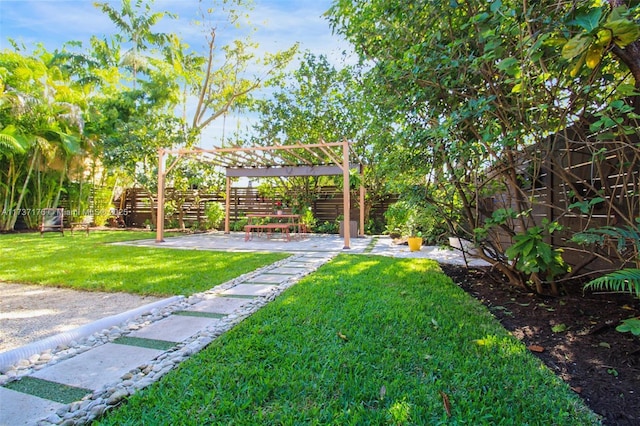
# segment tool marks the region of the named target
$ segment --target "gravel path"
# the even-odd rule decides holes
[[[17,284],[0,282],[0,352],[4,352],[60,333],[68,331],[106,317],[128,311],[164,298],[140,296],[122,293],[111,293],[79,291],[42,286]]]

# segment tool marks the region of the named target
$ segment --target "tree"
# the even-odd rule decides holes
[[[157,152],[159,148],[170,148],[188,143],[184,134],[185,123],[175,114],[175,109],[181,100],[179,80],[183,77],[183,68],[176,65],[172,55],[175,50],[183,47],[175,35],[154,32],[154,27],[164,16],[175,17],[167,12],[153,12],[151,8],[152,2],[122,0],[121,10],[116,10],[107,3],[95,3],[125,35],[116,35],[110,42],[92,38],[93,54],[102,69],[101,75],[105,76],[103,89],[107,93],[95,100],[92,118],[91,133],[101,140],[101,157],[104,165],[112,172],[124,173],[146,192],[151,204],[152,220],[155,224],[155,195],[157,191]],[[129,46],[124,55],[119,54],[125,46]]]
[[[281,77],[281,73],[290,62],[298,50],[298,45],[296,44],[287,49],[272,54],[268,53],[258,58],[255,51],[259,46],[248,37],[244,40],[235,39],[232,43],[218,48],[216,41],[218,26],[209,26],[205,31],[207,46],[206,57],[196,62],[203,65],[188,82],[190,93],[197,98],[195,110],[190,121],[190,135],[197,135],[215,120],[234,110],[239,110],[251,106],[253,102],[252,93],[263,87],[274,83]],[[241,25],[242,10],[251,8],[253,2],[242,0],[235,0],[219,3],[219,10],[210,7],[203,16],[203,23],[207,14],[217,13],[226,15],[224,22],[237,27]],[[250,69],[259,70],[250,73]]]
[[[145,188],[152,201],[157,189],[155,161],[158,148],[191,147],[197,143],[203,129],[234,108],[243,108],[252,102],[250,93],[263,86],[269,78],[274,78],[290,60],[298,46],[258,59],[252,50],[258,46],[248,42],[237,40],[222,48],[222,58],[215,57],[218,50],[216,43],[217,27],[208,28],[206,35],[208,48],[205,58],[189,50],[175,34],[152,33],[153,25],[168,13],[152,13],[148,4],[141,10],[142,2],[138,1],[133,8],[130,1],[123,1],[123,11],[119,12],[105,4],[98,4],[128,36],[128,41],[133,43],[132,53],[149,52],[145,62],[147,68],[133,67],[133,81],[142,86],[140,90],[133,89],[122,93],[116,100],[107,100],[109,115],[103,115],[104,123],[102,129],[118,129],[106,142],[106,161],[115,166],[125,167],[130,173],[137,172],[137,182]],[[245,1],[219,2],[206,10],[205,14],[226,14],[226,21],[233,25],[239,25],[242,8],[249,6]],[[246,76],[250,65],[260,65],[260,72],[251,76]],[[191,110],[186,106],[195,96],[196,104],[191,120],[187,117]],[[188,176],[181,175],[183,168],[174,170],[176,183],[182,181]],[[181,117],[174,116],[179,104],[183,112]],[[136,71],[144,71],[144,79],[136,78]],[[114,52],[103,48],[102,52]],[[133,60],[134,65],[142,62]]]
[[[130,44],[130,48],[126,50],[119,65],[124,66],[131,69],[133,74],[132,79],[134,91],[137,85],[138,71],[147,71],[149,57],[142,53],[155,46],[161,47],[167,44],[170,36],[166,34],[152,32],[153,26],[166,16],[174,17],[174,15],[167,12],[152,12],[151,7],[153,1],[136,0],[133,6],[130,0],[122,0],[121,10],[114,9],[109,3],[94,2],[95,6],[101,9],[119,29],[120,33],[116,35],[116,40]]]
[[[325,56],[318,56],[306,51],[299,67],[288,79],[284,79],[272,97],[258,102],[257,107],[260,117],[253,129],[252,143],[257,145],[305,143],[314,144],[322,140],[332,142],[348,139],[352,143],[352,147],[365,166],[365,179],[363,183],[368,190],[365,211],[368,218],[371,205],[389,196],[385,176],[378,167],[382,153],[376,146],[390,134],[386,131],[394,125],[388,116],[381,116],[372,103],[368,101],[362,88],[363,83],[357,67],[344,66],[341,70],[330,64]],[[282,178],[279,183],[295,194],[303,194],[295,203],[301,207],[309,206],[314,199],[315,188],[322,183],[342,184],[342,180],[324,177],[320,178]],[[303,156],[310,163],[316,163],[318,159],[307,153],[288,154],[280,153],[284,163],[297,164]]]
[[[12,230],[19,216],[23,216],[27,224],[32,226],[40,221],[38,214],[42,208],[57,206],[66,180],[69,163],[82,152],[81,139],[83,128],[81,91],[51,61],[52,55],[41,48],[32,56],[25,56],[20,53],[18,46],[14,44],[15,52],[5,51],[0,54],[0,67],[3,71],[0,110],[1,145],[0,160],[3,167],[0,179],[3,213],[0,219],[0,225],[3,230]]]
[[[601,130],[608,130],[623,115],[630,118],[629,111],[615,101],[629,94],[625,69],[604,61],[597,72],[578,70],[562,56],[570,26],[575,25],[586,10],[601,7],[591,4],[574,8],[573,3],[496,1],[451,2],[444,9],[440,2],[423,1],[408,3],[392,0],[367,1],[338,1],[328,13],[335,28],[352,42],[363,59],[374,63],[368,76],[374,84],[368,86],[388,99],[380,106],[393,113],[403,113],[398,142],[388,146],[390,163],[400,181],[415,182],[430,177],[424,191],[426,200],[444,212],[451,211],[452,199],[460,208],[462,221],[451,220],[452,230],[482,246],[484,256],[515,285],[526,287],[533,281],[540,293],[549,284],[555,292],[555,279],[558,274],[557,256],[547,256],[547,270],[540,273],[523,267],[522,253],[506,252],[506,247],[523,240],[526,235],[523,230],[537,226],[547,242],[555,244],[552,250],[569,249],[551,237],[549,231],[557,229],[555,223],[542,224],[540,217],[531,213],[534,206],[545,207],[556,220],[572,213],[571,202],[561,203],[536,199],[536,183],[546,173],[553,173],[554,180],[565,183],[567,201],[573,196],[580,202],[586,201],[575,182],[583,180],[563,164],[545,170],[542,166],[553,160],[554,151],[570,148],[568,141],[576,135],[582,143],[588,144],[587,133],[579,131],[590,116],[599,114]],[[623,213],[627,222],[633,218],[614,203],[618,197],[602,194],[609,210]],[[637,164],[637,155],[620,163]],[[623,49],[633,50],[630,35]],[[433,196],[443,192],[452,194],[447,198]],[[548,247],[535,245],[543,255]],[[626,148],[634,149],[631,143],[623,141]],[[537,242],[540,234],[528,236]],[[486,202],[492,199],[498,201],[497,206]],[[583,265],[574,265],[574,274]],[[607,176],[601,169],[600,180]]]

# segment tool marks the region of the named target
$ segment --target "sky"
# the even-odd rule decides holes
[[[0,0],[0,50],[12,47],[7,40],[11,38],[27,46],[28,51],[38,43],[42,43],[48,51],[62,47],[64,42],[75,40],[87,42],[92,35],[109,36],[118,31],[109,18],[93,5],[94,0]],[[344,63],[344,52],[352,52],[348,43],[333,33],[328,22],[322,15],[331,7],[332,0],[254,0],[254,7],[248,18],[256,29],[251,38],[260,45],[258,52],[273,52],[285,49],[298,42],[301,52],[308,50],[317,55],[324,53],[337,68]],[[211,5],[211,0],[157,0],[152,5],[152,11],[167,11],[178,15],[178,19],[163,19],[157,27],[157,31],[178,33],[194,50],[203,51],[206,41],[201,29],[191,24],[198,16],[199,4]],[[201,146],[207,148],[216,145],[223,132],[227,135],[238,127],[244,128],[251,123],[252,117],[228,116],[224,121],[218,120],[209,127],[203,135]],[[234,39],[244,39],[246,28],[236,29],[218,21],[217,40],[221,44]],[[100,0],[109,2],[116,10],[120,10],[120,0]],[[353,55],[347,54],[347,62],[353,62]]]

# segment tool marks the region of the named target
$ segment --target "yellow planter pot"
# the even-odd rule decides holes
[[[415,251],[420,251],[422,243],[422,237],[409,237],[408,240],[408,244],[410,251],[414,252]]]

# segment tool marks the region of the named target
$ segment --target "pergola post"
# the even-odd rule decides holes
[[[360,181],[361,182],[360,187],[360,197],[359,202],[360,206],[359,217],[360,221],[359,232],[359,236],[363,237],[365,234],[365,228],[364,230],[365,222],[365,198],[364,175],[364,165],[360,163],[359,167]]]
[[[345,138],[342,145],[343,155],[343,163],[342,167],[343,173],[343,195],[344,223],[343,227],[344,237],[344,245],[343,249],[350,249],[350,197],[349,154],[349,144],[346,138]]]
[[[164,149],[160,148],[158,150],[158,182],[156,224],[156,243],[164,242],[163,235],[164,237],[164,211],[165,181],[166,175],[165,168]]]
[[[231,188],[231,179],[228,175],[226,178],[226,188],[225,211],[225,228],[224,233],[226,234],[230,234],[230,210]]]

